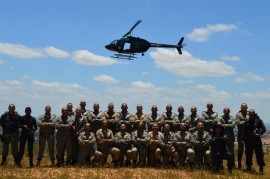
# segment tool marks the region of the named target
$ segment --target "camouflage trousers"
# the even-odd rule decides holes
[[[179,164],[180,166],[184,166],[186,161],[186,160],[190,163],[194,163],[195,155],[195,153],[193,149],[189,148],[185,148],[187,147],[183,148],[177,150],[179,157]]]
[[[46,143],[46,141],[48,145],[49,155],[51,160],[54,161],[55,159],[54,149],[55,145],[55,139],[54,134],[40,134],[39,137],[39,149],[38,156],[37,160],[40,161],[42,160],[45,149]]]
[[[147,151],[147,145],[140,145],[142,146],[133,147],[132,150],[132,158],[134,165],[136,162],[139,154],[139,159],[138,164],[141,168],[142,167],[146,166],[147,153],[148,149]]]
[[[94,158],[94,159],[97,163],[101,163],[102,161],[102,157],[103,157],[101,152],[92,148],[79,147],[78,157],[77,162],[77,164],[81,166],[85,164],[85,160],[86,158],[90,158],[92,155]]]
[[[207,164],[205,165],[210,165],[212,163],[212,159],[210,150],[206,150],[202,151],[195,151],[195,163],[198,165]]]
[[[2,157],[7,157],[9,152],[9,144],[11,144],[12,150],[12,154],[15,162],[17,162],[18,158],[18,145],[19,137],[17,133],[4,133],[2,138],[3,148],[2,153]]]
[[[164,166],[169,166],[170,162],[171,161],[175,163],[175,164],[177,163],[179,159],[179,155],[175,149],[174,147],[167,148],[166,146],[166,148],[162,150],[163,155],[163,159],[162,162]]]

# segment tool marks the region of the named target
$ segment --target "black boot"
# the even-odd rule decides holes
[[[2,160],[1,164],[2,166],[6,165],[7,156],[6,158],[6,156],[2,156]]]
[[[120,164],[118,160],[114,160],[116,161],[113,161],[115,169],[116,168],[120,166]]]
[[[265,172],[264,171],[263,166],[260,166],[259,171],[261,173]]]
[[[252,170],[251,166],[247,166],[246,171],[248,172],[252,172]]]
[[[33,160],[33,158],[31,156],[29,159],[29,166],[30,168],[34,167]]]
[[[40,167],[41,165],[41,160],[37,160],[36,165],[36,167]]]

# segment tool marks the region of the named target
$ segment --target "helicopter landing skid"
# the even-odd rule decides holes
[[[129,54],[129,55],[118,53],[120,54],[113,54],[115,55],[110,57],[122,59],[133,60],[133,59],[138,57],[134,56],[137,54]]]

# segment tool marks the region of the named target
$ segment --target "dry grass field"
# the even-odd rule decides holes
[[[153,179],[178,178],[202,178],[200,179],[209,178],[262,178],[270,178],[270,168],[268,164],[270,163],[270,155],[268,151],[265,154],[266,165],[264,174],[262,175],[258,173],[248,173],[244,170],[234,170],[233,174],[229,174],[226,169],[226,165],[224,162],[225,170],[223,173],[214,173],[207,170],[201,169],[194,169],[192,170],[187,168],[171,169],[166,169],[162,168],[158,169],[154,168],[118,168],[116,169],[112,167],[108,168],[102,168],[80,167],[66,167],[58,168],[49,166],[50,164],[47,153],[45,155],[41,167],[28,168],[28,159],[25,155],[22,164],[22,168],[13,167],[13,161],[11,156],[8,157],[8,166],[0,166],[0,178],[48,178],[64,178],[62,179],[71,178],[79,178],[104,179],[125,178],[123,179],[140,178],[145,179],[149,178]],[[254,171],[258,171],[257,164],[253,166]],[[256,164],[255,157],[254,158],[254,164]],[[35,146],[35,153],[37,152]]]

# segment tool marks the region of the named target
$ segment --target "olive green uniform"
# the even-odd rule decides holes
[[[94,134],[95,133],[90,132],[88,133],[84,131],[80,133],[78,139],[79,146],[78,157],[77,164],[81,166],[85,164],[85,159],[87,158],[91,158],[89,157],[94,156],[94,160],[98,163],[101,163],[102,159],[102,153],[95,149],[94,146],[96,142],[96,138]]]
[[[44,114],[39,117],[38,125],[39,127],[39,151],[37,160],[38,160],[39,163],[42,160],[45,149],[46,141],[48,144],[49,155],[52,163],[53,164],[54,164],[55,156],[54,152],[55,142],[55,129],[56,115],[52,114],[53,115],[48,115]]]
[[[192,148],[192,137],[191,133],[187,132],[188,131],[184,132],[179,131],[175,133],[175,146],[177,153],[178,151],[179,157],[179,164],[180,166],[184,166],[187,158],[188,163],[191,165],[193,165],[195,156],[195,153],[193,149]]]
[[[124,157],[126,157],[126,163],[125,161],[126,166],[130,165],[131,155],[132,155],[131,146],[131,135],[129,133],[125,132],[126,133],[118,132],[115,135],[115,147],[119,149],[120,151],[120,156],[119,158],[120,166],[123,166],[124,162]]]
[[[148,144],[147,137],[147,131],[145,130],[142,131],[136,130],[134,131],[133,131],[131,136],[133,145],[132,152],[132,156],[133,164],[137,165],[136,164],[136,163],[138,155],[139,153],[139,161],[138,163],[140,167],[144,167],[146,165],[147,153],[147,142]]]
[[[163,134],[160,132],[154,133],[152,130],[150,133],[149,131],[147,135],[148,147],[148,165],[153,166],[158,165],[156,164],[160,165],[161,161],[161,150],[160,145],[162,141],[163,137]]]
[[[195,153],[195,162],[197,165],[201,165],[203,162],[209,166],[210,165],[212,161],[211,157],[211,153],[209,149],[210,136],[209,132],[205,131],[202,132],[196,131],[192,134],[192,142]]]
[[[218,113],[216,112],[203,111],[202,114],[202,121],[204,125],[204,130],[210,133],[211,134],[213,133],[213,129],[214,125],[218,122]]]
[[[103,129],[99,129],[96,134],[97,144],[97,149],[102,153],[103,157],[102,165],[103,164],[105,164],[107,160],[107,158],[109,154],[112,155],[113,162],[116,164],[116,162],[118,162],[120,155],[120,150],[114,147],[113,146],[115,141],[114,140],[114,136],[112,131],[108,129],[104,130]]]
[[[66,150],[67,155],[66,160],[66,164],[69,165],[71,161],[72,153],[71,141],[72,135],[72,123],[73,121],[69,118],[62,118],[62,116],[56,118],[56,127],[57,131],[56,138],[57,142],[56,146],[57,152],[56,159],[57,157],[58,166],[62,164],[61,163],[63,159],[63,157]]]

